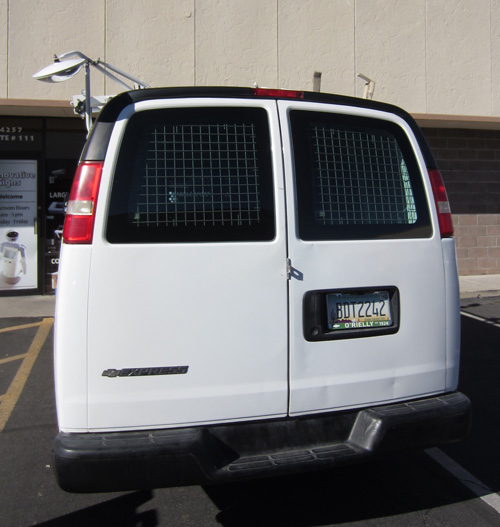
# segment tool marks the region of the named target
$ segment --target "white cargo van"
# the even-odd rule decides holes
[[[469,431],[470,401],[457,391],[460,343],[458,278],[450,210],[442,180],[426,142],[412,118],[398,107],[364,100],[316,93],[242,88],[181,88],[132,91],[115,97],[103,109],[85,146],[70,194],[64,228],[56,308],[55,377],[59,433],[54,444],[54,468],[61,488],[76,492],[135,489],[255,478],[335,466],[402,449],[426,447],[460,439]]]

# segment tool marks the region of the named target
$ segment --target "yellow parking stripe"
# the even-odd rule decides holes
[[[12,331],[25,329],[39,326],[43,323],[41,322],[35,322],[37,323],[33,323],[22,325],[9,327],[0,329],[0,333],[2,333]]]
[[[9,357],[2,359],[0,359],[0,365],[3,364],[14,361],[22,359],[26,357],[28,355],[26,354],[20,354],[22,355],[18,355],[10,357]]]
[[[6,394],[3,395],[0,406],[0,433],[2,432],[22,392],[34,364],[42,347],[46,340],[54,322],[54,318],[44,318],[42,322],[38,324],[40,326],[31,344],[21,365]]]

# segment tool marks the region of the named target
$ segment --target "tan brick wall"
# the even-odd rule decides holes
[[[462,214],[464,215],[453,215],[459,270],[459,275],[465,275],[496,274],[500,273],[500,214]]]
[[[445,182],[453,214],[500,214],[500,130],[471,130],[463,129],[429,128],[423,130],[442,174]]]
[[[444,179],[453,213],[459,270],[460,275],[500,274],[500,131],[434,128],[423,130]]]

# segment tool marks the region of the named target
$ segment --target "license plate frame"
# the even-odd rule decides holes
[[[383,328],[391,327],[393,324],[393,319],[389,291],[385,290],[373,290],[375,291],[353,292],[335,292],[326,295],[328,322],[328,329],[332,331],[341,331]]]
[[[396,286],[387,284],[379,284],[368,287],[355,287],[310,290],[305,293],[303,299],[303,335],[306,341],[312,342],[377,337],[398,333],[400,329],[400,292]],[[382,291],[387,292],[389,297],[392,325],[388,326],[352,328],[344,329],[332,329],[328,326],[329,318],[327,296],[333,294],[358,295],[371,294]]]

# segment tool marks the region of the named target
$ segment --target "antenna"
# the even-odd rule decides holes
[[[322,73],[317,71],[314,72],[313,81],[313,92],[320,92],[321,84],[321,79]]]
[[[375,86],[375,81],[374,81],[368,77],[362,74],[358,74],[357,76],[366,82],[365,83],[365,84],[363,96],[364,99],[372,99],[373,97]]]

